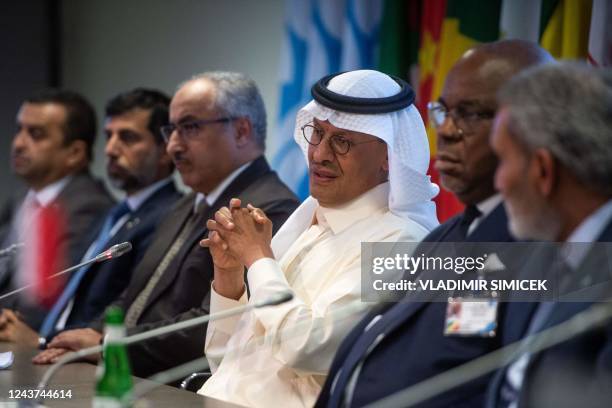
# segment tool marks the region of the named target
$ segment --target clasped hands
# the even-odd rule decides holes
[[[232,198],[228,207],[224,207],[215,213],[215,220],[208,220],[206,225],[209,231],[208,237],[200,242],[201,246],[209,248],[213,258],[214,268],[214,283],[215,291],[221,295],[230,298],[239,299],[244,292],[245,285],[244,278],[244,267],[249,267],[256,261],[264,257],[274,257],[270,246],[272,234],[272,223],[261,209],[256,208],[249,204],[246,208],[241,208],[241,200]],[[55,362],[65,353],[72,350],[77,350],[99,344],[102,335],[94,330],[90,329],[75,329],[62,332],[53,338],[48,347],[34,358],[33,362],[37,364],[47,364]],[[91,361],[95,361],[99,356],[92,356]]]
[[[242,202],[235,198],[230,201],[229,207],[223,207],[215,213],[214,219],[208,220],[206,224],[209,231],[208,237],[200,242],[200,246],[209,248],[213,258],[214,268],[214,288],[217,293],[228,298],[239,299],[243,293],[245,288],[244,275],[244,267],[248,268],[256,261],[263,258],[273,258],[273,253],[270,245],[272,237],[272,223],[262,210],[249,204],[245,207],[241,207]]]

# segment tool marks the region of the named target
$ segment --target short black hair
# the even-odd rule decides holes
[[[92,160],[97,127],[96,116],[95,111],[91,104],[81,95],[75,92],[68,90],[50,88],[42,90],[26,99],[25,102],[35,104],[53,103],[63,106],[66,111],[66,119],[63,126],[64,134],[64,145],[68,145],[77,140],[85,141],[87,157],[90,162]]]
[[[169,123],[169,111],[170,97],[158,90],[142,88],[137,88],[130,91],[124,92],[112,98],[107,104],[105,110],[106,117],[115,117],[136,109],[150,110],[150,115],[148,128],[153,135],[158,143],[164,143],[160,128]]]

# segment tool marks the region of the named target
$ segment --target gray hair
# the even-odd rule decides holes
[[[199,74],[191,78],[188,82],[196,80],[205,80],[209,81],[215,85],[216,94],[215,101],[215,107],[227,115],[233,117],[247,117],[251,123],[253,130],[255,140],[260,148],[265,151],[265,143],[267,127],[266,120],[266,112],[263,100],[257,86],[253,80],[244,74],[235,72],[214,71]]]
[[[530,151],[542,147],[547,148],[557,160],[582,183],[607,195],[612,194],[612,71],[608,69],[594,68],[583,63],[571,62],[563,62],[530,68],[514,77],[503,86],[498,95],[499,103],[509,109],[509,133],[522,145]]]

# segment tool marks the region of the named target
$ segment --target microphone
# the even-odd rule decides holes
[[[190,319],[122,338],[116,343],[127,345],[143,341],[148,339],[165,335],[174,332],[204,324],[212,320],[218,320],[237,315],[253,309],[277,305],[293,299],[293,292],[286,291],[271,296],[263,301],[252,304],[245,305],[226,310],[213,314],[209,314]],[[38,385],[39,390],[43,391],[55,373],[64,365],[89,355],[100,353],[103,349],[103,345],[97,345],[66,354],[62,357],[46,371]]]
[[[0,249],[0,258],[11,256],[15,253],[16,253],[18,249],[22,248],[25,244],[23,242],[19,243],[13,244],[3,249]]]
[[[78,264],[65,269],[47,277],[48,280],[64,274],[78,269],[82,267],[96,262],[100,262],[116,258],[123,255],[131,250],[132,246],[130,242],[125,242],[113,246],[95,257]],[[35,285],[37,285],[34,283],[22,287],[6,293],[0,296],[0,300],[4,299],[27,289]]]
[[[534,354],[559,344],[598,326],[603,326],[612,316],[612,303],[607,302],[593,305],[588,309],[559,324],[524,338],[469,362],[441,373],[381,399],[366,406],[369,408],[378,407],[390,408],[400,406],[407,407],[416,406],[434,396],[443,393],[488,373],[506,366],[517,359],[525,353]]]
[[[114,245],[102,253],[95,257],[95,262],[103,262],[103,261],[119,257],[132,250],[132,244],[129,242],[124,242],[119,244]]]

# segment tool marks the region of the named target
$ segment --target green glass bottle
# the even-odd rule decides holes
[[[103,408],[120,407],[122,402],[131,394],[133,387],[132,377],[126,348],[123,344],[118,344],[117,340],[122,339],[125,335],[124,317],[121,309],[117,307],[109,307],[106,312],[105,338],[103,352],[103,360],[102,364],[98,366],[97,380],[93,402],[93,408]]]

